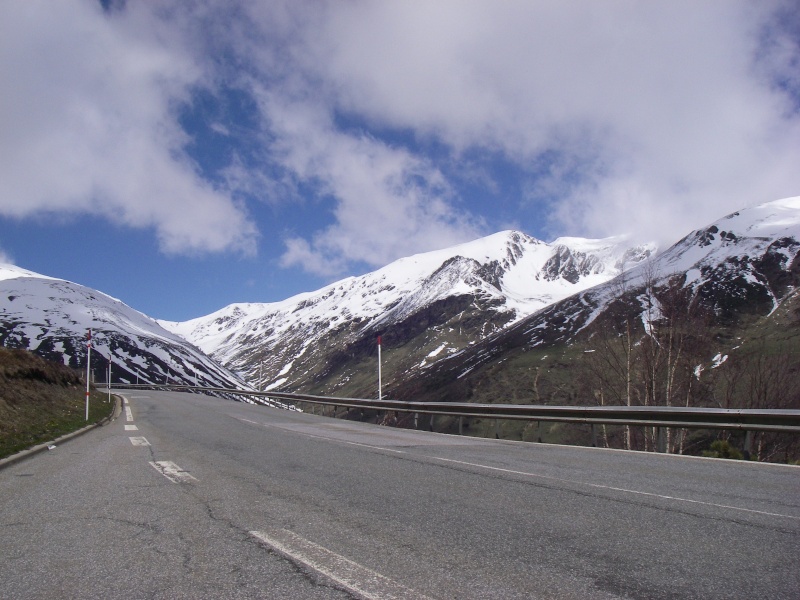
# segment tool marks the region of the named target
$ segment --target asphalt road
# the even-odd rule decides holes
[[[457,437],[372,426],[186,394],[138,391],[126,393],[129,412],[111,423],[49,451],[0,470],[0,598],[124,598],[129,599],[232,598],[342,599],[347,598],[519,599],[524,598],[800,598],[800,468]]]

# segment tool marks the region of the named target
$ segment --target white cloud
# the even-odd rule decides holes
[[[9,264],[14,264],[14,262],[13,258],[0,247],[0,263]]]
[[[0,215],[24,217],[45,212],[95,213],[135,227],[154,227],[165,251],[253,251],[258,234],[241,199],[256,196],[295,203],[303,190],[313,186],[333,212],[325,225],[289,234],[281,263],[325,274],[338,273],[357,261],[378,266],[402,255],[457,243],[495,226],[493,208],[459,198],[459,186],[467,177],[442,165],[468,157],[473,180],[489,180],[481,156],[502,157],[530,176],[520,200],[545,206],[553,234],[609,236],[627,230],[664,241],[746,205],[800,193],[799,33],[791,2],[707,1],[530,2],[526,0],[403,0],[335,2],[288,0],[257,3],[205,0],[174,4],[131,3],[107,16],[91,1],[4,3],[0,23],[0,64],[5,92],[0,98]],[[221,173],[225,189],[208,183],[183,151],[188,141],[176,118],[176,107],[190,100],[197,85],[213,91],[223,84],[247,90],[258,100],[262,130],[254,132],[263,169],[237,157]],[[215,119],[207,127],[228,138],[239,135],[232,123]],[[436,157],[421,154],[429,142],[441,151]]]
[[[450,190],[442,174],[427,161],[401,148],[394,148],[370,136],[348,134],[336,130],[326,115],[313,106],[297,101],[286,103],[268,93],[262,97],[262,105],[272,124],[270,132],[278,137],[272,148],[274,158],[301,180],[315,182],[320,188],[321,194],[335,198],[335,224],[315,233],[310,240],[297,236],[289,238],[282,262],[284,266],[302,265],[308,271],[323,275],[334,275],[344,271],[349,263],[364,262],[373,266],[381,266],[399,257],[430,249],[448,246],[479,235],[479,224],[475,219],[461,213],[449,202]]]
[[[128,3],[126,10],[105,14],[98,3],[85,0],[52,3],[40,0],[3,3],[0,16],[0,67],[4,89],[0,102],[0,215],[22,218],[49,213],[94,213],[131,227],[154,227],[163,250],[174,253],[232,250],[254,252],[256,231],[243,207],[202,179],[182,150],[187,140],[176,119],[176,108],[190,99],[190,87],[204,83],[202,63],[181,47],[180,33],[139,3]]]
[[[797,194],[800,189],[800,133],[797,107],[790,104],[784,88],[797,90],[798,33],[775,28],[774,12],[789,2],[545,3],[450,0],[439,2],[334,3],[320,18],[309,19],[302,48],[294,50],[304,68],[325,84],[319,88],[332,96],[336,108],[365,116],[377,125],[396,127],[439,139],[457,151],[470,148],[498,150],[521,165],[531,164],[545,151],[555,151],[578,162],[568,178],[539,183],[555,194],[553,226],[576,233],[607,235],[628,227],[648,236],[680,236],[689,228],[751,203]],[[784,79],[783,90],[774,83]]]
[[[531,174],[522,200],[545,205],[553,234],[608,236],[629,230],[641,237],[671,241],[700,225],[746,205],[800,193],[800,118],[785,89],[798,91],[798,44],[791,30],[776,27],[776,13],[791,12],[791,3],[742,1],[645,3],[629,1],[611,3],[450,0],[431,2],[401,0],[381,2],[244,4],[245,25],[224,26],[237,32],[231,46],[251,68],[268,126],[265,138],[275,160],[301,181],[313,181],[334,199],[334,224],[314,234],[290,237],[283,265],[302,265],[314,272],[337,271],[356,259],[378,264],[411,252],[461,241],[482,231],[480,215],[491,217],[492,207],[459,204],[456,181],[445,181],[435,159],[377,137],[337,128],[336,116],[352,117],[379,133],[388,128],[449,147],[453,159],[499,154]]]

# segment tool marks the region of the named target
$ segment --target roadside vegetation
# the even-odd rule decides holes
[[[800,404],[800,296],[791,293],[781,306],[764,315],[752,309],[732,311],[720,303],[684,288],[681,281],[658,288],[653,277],[642,290],[620,289],[615,311],[608,311],[606,321],[597,324],[586,343],[594,351],[587,355],[585,382],[591,387],[587,390],[598,404],[691,407],[714,407],[732,409],[797,409]],[[681,429],[667,429],[667,451],[673,453],[701,453],[708,456],[790,462],[797,459],[800,451],[797,435],[762,432],[754,433],[748,448],[743,434],[729,431],[705,432]],[[652,428],[625,427],[611,440],[604,434],[604,443],[628,449],[651,450],[656,446],[656,431]]]
[[[13,349],[0,348],[0,459],[7,456],[79,429],[85,426],[85,382],[82,375],[63,365],[47,361],[27,351]],[[89,423],[94,423],[108,416],[113,408],[106,395],[93,390],[90,397]]]

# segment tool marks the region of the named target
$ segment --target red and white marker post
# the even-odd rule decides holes
[[[91,346],[91,328],[89,328],[87,336],[87,360],[86,383],[85,417],[85,421],[89,421],[89,407],[90,385],[90,368]]]

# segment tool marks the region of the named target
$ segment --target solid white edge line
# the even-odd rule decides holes
[[[676,501],[696,504],[769,516],[800,520],[800,516],[796,516],[744,508],[672,496],[640,491],[617,487],[572,480],[552,476],[537,474],[468,462],[445,458],[431,457],[436,460],[502,472],[534,478],[544,479],[569,484],[586,486],[601,489]]]
[[[432,600],[430,597],[413,590],[377,572],[287,530],[281,530],[272,535],[259,531],[250,531],[249,534],[291,560],[300,563],[332,580],[347,590],[367,600],[400,600],[407,599]],[[289,539],[277,539],[277,534]]]

